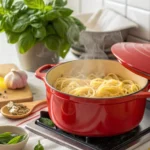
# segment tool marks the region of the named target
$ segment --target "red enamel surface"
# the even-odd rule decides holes
[[[150,44],[136,43],[131,43],[125,42],[127,43],[118,43],[112,46],[111,51],[112,49],[112,52],[116,57],[122,64],[124,66],[130,70],[140,75],[149,79],[150,79]]]
[[[62,96],[62,97],[57,96],[57,94],[51,89],[47,85],[47,95],[49,114],[54,123],[60,128],[70,133],[73,133],[78,135],[91,136],[111,136],[120,134],[129,131],[134,128],[139,124],[142,119],[144,113],[146,101],[147,100],[143,98],[139,99],[133,99],[126,102],[114,104],[103,104],[99,103],[77,102],[66,99]]]

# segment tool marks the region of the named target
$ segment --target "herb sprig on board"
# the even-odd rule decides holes
[[[64,58],[70,49],[71,43],[78,40],[80,31],[85,29],[84,25],[76,18],[71,16],[73,10],[66,8],[67,0],[52,0],[48,3],[45,3],[44,0],[22,0],[18,1],[12,0],[0,0],[0,32],[5,32],[7,36],[8,43],[12,44],[17,43],[19,48],[19,52],[22,54],[26,53],[27,51],[37,43],[41,42],[50,50],[57,51],[60,57]]]

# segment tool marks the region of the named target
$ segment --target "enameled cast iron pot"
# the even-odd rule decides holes
[[[135,74],[122,66],[121,64],[116,61],[104,60],[77,60],[55,65],[49,64],[43,66],[36,71],[36,77],[42,79],[46,85],[48,108],[49,114],[52,120],[55,124],[57,126],[63,130],[67,132],[72,133],[77,135],[88,136],[112,136],[127,132],[138,126],[141,121],[143,117],[144,112],[146,103],[146,98],[150,97],[150,93],[146,91],[148,91],[149,87],[149,83],[147,79]],[[135,81],[141,86],[141,90],[135,93],[126,96],[110,98],[84,98],[66,94],[59,91],[54,88],[53,85],[57,78],[64,74],[68,72],[73,69],[79,71],[84,69],[86,73],[100,71],[106,73],[113,73],[117,74],[121,76],[125,79],[129,79]],[[48,73],[43,73],[43,71],[49,69]]]

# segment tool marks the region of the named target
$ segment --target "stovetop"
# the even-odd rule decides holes
[[[110,137],[86,137],[74,135],[63,131],[55,126],[55,124],[53,128],[42,123],[40,118],[49,118],[48,112],[43,111],[39,114],[41,115],[39,119],[35,120],[27,125],[26,128],[35,133],[51,140],[57,143],[58,144],[63,145],[72,149],[79,150],[126,150],[124,149],[132,150],[136,148],[140,145],[144,143],[149,140],[150,140],[150,101],[147,101],[147,103],[143,119],[139,125],[139,126],[129,132],[126,133],[121,135]]]

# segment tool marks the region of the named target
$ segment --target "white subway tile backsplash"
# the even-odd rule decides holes
[[[125,4],[127,0],[111,0],[114,1],[121,3],[124,3]]]
[[[131,19],[132,20],[139,25],[139,28],[135,29],[132,29],[130,33],[130,34],[135,36],[146,40],[150,40],[150,12],[148,11],[147,11],[140,9],[132,7],[127,7],[127,18]]]
[[[150,10],[150,0],[127,0],[127,4],[130,6],[131,6],[143,9],[148,10]]]
[[[124,17],[126,14],[126,8],[125,4],[118,3],[113,1],[107,0],[105,0],[104,7],[107,8],[113,9],[115,11],[123,15]]]
[[[150,41],[147,41],[133,36],[130,35],[127,37],[127,41],[130,42],[143,43],[150,43]]]
[[[103,0],[82,0],[81,3],[81,12],[83,13],[87,12],[85,13],[89,12],[93,12],[97,11],[97,10],[102,8]],[[71,1],[75,1],[77,0],[73,0]]]
[[[74,0],[76,1],[72,0],[68,0],[68,2],[67,7],[68,7],[74,10],[74,14],[78,14],[80,11],[80,0]]]

